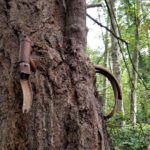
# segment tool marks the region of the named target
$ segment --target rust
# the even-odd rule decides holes
[[[22,73],[27,74],[31,74],[31,70],[33,72],[35,72],[37,68],[37,64],[35,62],[31,57],[31,50],[32,52],[31,45],[31,41],[29,37],[25,36],[23,36],[20,40],[20,44],[19,55],[20,71]]]
[[[31,41],[29,37],[25,36],[23,36],[20,40],[19,58],[20,77],[20,82],[23,94],[23,104],[22,109],[23,113],[27,112],[31,109],[32,101],[32,91],[29,80],[29,76],[31,73],[31,71],[35,72],[37,67],[36,66],[36,65],[32,59],[31,58]]]
[[[31,74],[30,60],[31,50],[31,41],[27,36],[23,36],[20,40],[20,44],[19,55],[19,61],[20,65],[19,63],[20,69],[20,73],[29,74]]]
[[[111,118],[114,114],[116,109],[116,105],[118,100],[122,100],[122,91],[120,86],[115,76],[107,69],[103,67],[96,65],[95,66],[96,73],[99,73],[105,76],[106,77],[107,77],[111,84],[113,88],[115,99],[115,104],[111,112],[106,116],[103,117],[106,119],[107,119]]]
[[[36,72],[37,68],[37,63],[35,63],[35,62],[31,57],[30,59],[31,71],[34,72]]]
[[[19,62],[23,62],[30,63],[31,49],[31,41],[29,37],[25,36],[24,36],[20,39],[20,43],[19,58]]]
[[[31,71],[30,64],[25,62],[21,62],[20,65],[20,73],[29,74],[27,75],[31,74]]]

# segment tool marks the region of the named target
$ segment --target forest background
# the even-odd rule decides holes
[[[150,75],[149,77],[150,69],[150,5],[150,1],[146,0],[87,0],[87,22],[88,30],[87,51],[90,58],[93,64],[104,66],[113,72],[117,78],[122,87],[123,94],[123,98],[121,103],[117,102],[117,111],[114,116],[107,122],[108,130],[112,139],[115,150],[150,150],[150,81]],[[113,106],[114,105],[113,92],[109,82],[102,76],[97,75],[97,89],[99,93],[103,98],[103,104],[105,114],[109,113]]]

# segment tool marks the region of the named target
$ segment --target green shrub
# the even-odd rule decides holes
[[[115,148],[115,150],[150,150],[150,125],[146,124],[138,124],[134,126],[131,124],[125,125],[122,127],[116,126],[115,123],[113,127],[113,123],[115,122],[111,122],[114,120],[110,120],[112,121],[108,122],[108,131],[110,134],[112,141],[113,144]]]

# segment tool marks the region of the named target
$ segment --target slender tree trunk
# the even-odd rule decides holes
[[[109,42],[108,37],[108,32],[107,30],[105,36],[104,40],[105,48],[104,63],[104,67],[108,68],[108,58],[109,54],[108,43]],[[108,81],[105,77],[103,83],[104,90],[103,91],[104,106],[104,110],[108,109],[107,108],[107,91]],[[108,22],[110,21],[107,21],[107,25],[108,27]]]
[[[134,12],[135,10],[135,19],[134,17],[135,23],[135,40],[133,57],[134,67],[132,71],[132,83],[133,83],[131,87],[131,119],[133,124],[136,124],[136,120],[137,120],[136,116],[137,110],[137,95],[136,91],[137,85],[137,81],[138,77],[136,71],[138,71],[139,62],[138,58],[139,59],[138,45],[139,41],[139,25],[140,27],[139,20],[139,16],[137,11],[136,10],[135,8]],[[135,7],[137,7],[138,12],[139,10],[139,1],[136,1],[135,4],[134,8]]]
[[[136,120],[137,106],[137,96],[136,92],[137,82],[137,74],[133,68],[132,75],[132,83],[133,83],[131,87],[131,119],[134,125],[135,123],[136,125],[136,121],[137,119]],[[138,70],[138,51],[137,44],[134,50],[133,59],[134,65],[136,70]],[[137,42],[137,36],[138,36],[136,33],[135,39]]]
[[[107,108],[107,90],[108,82],[106,78],[104,78],[103,83],[104,90],[103,91],[104,107],[104,110],[108,109]],[[106,50],[104,61],[105,61],[104,64],[105,67],[108,67],[108,51]]]
[[[146,31],[146,35],[148,43],[147,45],[148,47],[149,52],[148,50],[149,53],[149,57],[150,55],[150,38],[149,34],[150,34],[149,30]]]
[[[147,43],[149,56],[150,56],[150,31],[149,33],[150,29],[150,27],[148,23],[146,30],[145,28],[145,34],[147,39]],[[140,4],[141,9],[143,15],[145,12],[143,5],[145,4],[141,3]]]
[[[107,135],[105,123],[101,112],[102,108],[101,104],[98,104],[98,98],[95,86],[95,71],[85,54],[86,32],[86,5],[84,0],[66,0],[66,4],[58,0],[5,0],[0,0],[0,16],[1,20],[0,25],[0,70],[1,72],[0,81],[0,150],[112,150],[109,139]],[[22,113],[22,91],[19,81],[20,77],[17,65],[18,59],[19,37],[22,34],[28,35],[32,41],[32,48],[34,57],[37,59],[39,66],[37,72],[31,74],[30,80],[32,89],[33,97],[32,107],[29,113]]]
[[[121,72],[120,57],[120,51],[118,46],[118,42],[116,38],[112,35],[111,35],[112,51],[112,58],[113,68],[113,72],[118,80],[118,81],[120,84],[121,86]],[[111,28],[113,32],[117,35],[118,34],[116,21],[115,20],[115,3],[116,1],[114,0],[110,2],[110,10],[112,15],[111,16]],[[117,103],[117,112],[122,112],[124,115],[123,99],[122,101],[118,100]]]
[[[133,69],[132,72],[132,83],[133,83],[131,87],[131,119],[134,125],[135,123],[136,125],[136,121],[137,105],[137,96],[136,92],[137,84],[137,77],[138,79],[136,71]],[[138,48],[139,34],[139,30],[138,32],[139,28],[139,24],[136,19],[135,24],[136,24],[135,39],[135,46],[134,50],[133,59],[134,65],[136,70],[138,71],[138,65],[139,59],[138,61],[139,55]]]

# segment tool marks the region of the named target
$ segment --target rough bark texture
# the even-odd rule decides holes
[[[86,29],[85,21],[86,17],[86,5],[84,0],[67,0],[66,5],[60,0],[0,0],[0,16],[1,20],[0,25],[0,70],[1,72],[0,81],[0,150],[109,150],[113,149],[110,145],[107,134],[105,124],[101,112],[102,107],[98,102],[98,97],[95,88],[95,72],[93,67],[90,63],[85,53]],[[33,56],[37,59],[39,66],[37,71],[31,75],[30,79],[33,95],[33,104],[30,112],[25,114],[22,113],[22,93],[19,81],[19,75],[17,66],[19,45],[19,37],[21,34],[25,34],[31,37],[32,41]]]

